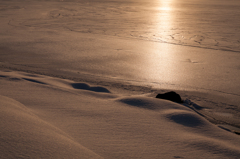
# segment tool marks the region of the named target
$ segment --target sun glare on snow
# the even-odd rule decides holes
[[[171,9],[171,7],[166,7],[168,6],[164,7],[159,7],[158,10],[165,11],[170,11]]]
[[[160,0],[159,3],[159,5],[157,9],[161,11],[168,11],[172,10],[172,6],[173,0]]]

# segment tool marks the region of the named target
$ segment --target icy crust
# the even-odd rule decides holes
[[[239,136],[224,130],[212,124],[204,118],[186,106],[169,101],[145,96],[147,95],[128,95],[112,93],[109,88],[98,86],[93,86],[68,80],[26,73],[14,72],[0,72],[0,78],[1,86],[0,95],[1,107],[0,116],[1,120],[0,127],[1,136],[0,153],[2,158],[16,157],[31,158],[102,158],[182,158],[237,158],[240,154],[240,141]],[[89,88],[98,88],[97,91]]]
[[[237,1],[235,4],[220,2],[218,1],[214,3],[205,2],[200,5],[196,2],[186,3],[186,1],[176,2],[172,5],[169,1],[163,3],[159,2],[137,1],[131,3],[127,1],[123,2],[113,1],[98,2],[78,1],[73,1],[47,1],[23,3],[2,2],[1,11],[6,14],[10,12],[16,12],[21,16],[8,19],[8,25],[14,27],[29,29],[43,29],[71,31],[77,33],[82,33],[99,34],[153,41],[157,42],[204,48],[240,52],[239,27],[239,22],[238,18],[240,14],[239,9],[240,4]],[[31,17],[25,15],[31,13]],[[48,7],[42,7],[43,4]],[[162,6],[169,6],[167,7],[160,7]]]

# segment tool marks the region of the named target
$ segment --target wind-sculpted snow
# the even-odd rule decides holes
[[[206,108],[210,107],[220,112],[234,114],[229,122],[235,121],[235,125],[239,125],[239,105],[240,89],[239,62],[240,56],[239,51],[239,22],[237,18],[239,14],[239,2],[209,1],[168,1],[108,1],[96,1],[74,0],[68,1],[46,0],[16,1],[0,1],[1,22],[0,29],[0,68],[40,74],[74,80],[79,84],[64,85],[64,87],[92,90],[92,92],[108,92],[104,87],[93,88],[89,85],[97,85],[114,86],[128,90],[150,92],[154,89],[181,90],[200,92],[206,92],[205,96],[197,99]],[[46,84],[36,79],[27,77],[23,79],[12,77],[12,81],[24,80],[31,83]],[[209,114],[218,115],[217,120],[224,118],[218,113],[213,113],[205,109],[201,109]],[[219,94],[217,98],[212,99],[209,94]],[[191,100],[195,97],[190,93],[186,96]],[[168,43],[179,44],[174,45]]]
[[[25,106],[18,102],[12,99],[0,95],[0,102],[1,100],[0,109],[0,117],[1,121],[0,126],[0,130],[1,134],[0,139],[0,158],[4,159],[11,158],[98,158],[100,159],[101,157],[76,142],[69,136],[65,133],[56,127],[42,120],[29,109]]]
[[[0,111],[1,125],[0,134],[1,158],[89,158],[100,157],[107,158],[235,158],[240,157],[239,132],[234,126],[239,126],[240,117],[239,102],[240,98],[239,53],[239,1],[212,0],[181,1],[165,0],[150,1],[145,0],[20,0],[0,1],[0,87]],[[158,94],[167,91],[175,91],[179,93],[184,101],[183,105],[160,99],[153,98]]]
[[[240,154],[239,137],[231,132],[226,131],[211,123],[191,109],[183,105],[169,101],[143,95],[132,95],[108,93],[94,91],[90,89],[91,87],[83,83],[77,83],[72,81],[40,75],[18,72],[2,72],[1,70],[0,75],[1,88],[0,93],[0,120],[0,134],[0,152],[1,158],[102,158],[166,158],[237,158]],[[18,79],[13,82],[12,78]]]

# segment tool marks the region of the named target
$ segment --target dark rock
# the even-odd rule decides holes
[[[183,103],[182,99],[181,99],[180,95],[175,92],[171,91],[172,92],[168,92],[163,94],[159,94],[155,97],[157,98],[164,99],[179,103]]]

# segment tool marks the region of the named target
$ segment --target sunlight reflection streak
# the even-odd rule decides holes
[[[161,45],[161,44],[157,47],[159,48],[157,52],[153,53],[155,58],[149,58],[149,64],[152,65],[148,68],[155,68],[157,69],[153,71],[149,71],[151,72],[151,78],[158,81],[161,80],[166,81],[173,82],[180,79],[176,79],[176,58],[174,54],[174,51],[170,49],[168,45]],[[167,32],[173,28],[173,26],[172,26],[174,18],[172,14],[172,8],[174,1],[175,0],[162,0],[158,2],[159,6],[157,8],[157,13],[155,17],[156,26],[155,26],[157,31],[156,35],[160,35],[159,34],[164,36],[164,38],[173,38],[170,32]]]

